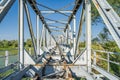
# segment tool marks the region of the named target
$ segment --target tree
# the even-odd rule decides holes
[[[105,26],[102,31],[98,34],[98,37],[94,38],[93,41],[98,41],[104,44],[106,42],[110,40],[110,37],[108,36],[111,36],[107,28]]]
[[[31,39],[27,39],[26,43],[26,47],[32,47],[32,43]]]
[[[8,48],[8,41],[7,40],[3,40],[2,43],[3,43],[3,47]]]
[[[13,40],[12,43],[13,48],[18,47],[18,41],[17,40]]]
[[[0,42],[0,48],[3,48],[4,46],[3,42],[1,40]]]
[[[96,37],[91,40],[93,41],[91,42],[96,43],[100,41],[98,37]]]

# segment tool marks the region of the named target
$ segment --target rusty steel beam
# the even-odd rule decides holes
[[[72,11],[74,12],[70,15],[70,16],[68,20],[68,23],[67,23],[65,28],[64,31],[65,32],[68,27],[68,24],[70,24],[71,20],[72,21],[74,14],[75,16],[83,0],[76,0],[75,5]]]
[[[47,29],[50,34],[51,32],[45,20],[44,21],[44,16],[43,18],[42,14],[36,4],[36,1],[34,0],[27,0],[34,11],[38,16],[39,14],[39,17],[43,24],[45,24],[45,28]]]

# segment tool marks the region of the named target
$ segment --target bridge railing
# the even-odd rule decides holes
[[[97,66],[101,67],[108,72],[110,72],[110,73],[115,75],[119,77],[120,77],[120,53],[115,52],[111,52],[99,50],[91,50],[93,51],[92,56],[92,62],[93,60],[92,64],[94,65],[98,65]]]
[[[7,80],[4,78],[8,77],[8,76],[16,71],[18,71],[18,66],[19,62],[15,62],[13,63],[8,65],[2,68],[0,68],[0,79],[3,80]]]

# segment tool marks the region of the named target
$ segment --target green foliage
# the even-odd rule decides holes
[[[85,42],[80,42],[79,45],[80,48],[84,48],[85,46]]]
[[[13,40],[9,41],[7,40],[4,40],[0,41],[0,48],[14,48],[18,47],[18,41],[17,40]]]
[[[98,18],[99,20],[99,14],[93,3],[91,5],[91,13],[93,14],[91,14],[93,22],[95,22]]]
[[[98,43],[97,40],[92,40],[92,49],[99,50],[104,50],[104,49],[101,44]]]
[[[102,44],[102,47],[107,51],[116,52],[120,52],[120,50],[115,42],[116,41],[107,41],[106,43]],[[109,47],[108,48],[108,46],[109,46]]]
[[[27,39],[26,44],[25,46],[28,47],[32,47],[32,43],[31,39]]]
[[[4,46],[3,42],[1,40],[0,42],[0,47],[3,48]]]
[[[11,41],[7,40],[4,40],[0,41],[0,49],[4,48],[3,49],[9,48],[7,49],[12,48],[17,48],[18,46],[18,40],[9,40]],[[27,39],[27,40],[28,41],[24,42],[24,46],[27,47],[32,47],[32,43],[31,39]]]
[[[120,77],[120,66],[119,66],[115,64],[110,63],[110,69],[111,67],[110,71],[117,76]]]

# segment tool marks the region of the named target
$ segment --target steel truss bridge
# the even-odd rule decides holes
[[[101,80],[105,79],[114,80],[120,80],[120,77],[117,76],[111,73],[110,72],[110,63],[116,64],[116,65],[120,66],[120,62],[111,61],[109,57],[111,55],[116,55],[116,53],[112,52],[108,52],[99,50],[95,50],[91,49],[91,3],[93,2],[104,22],[112,36],[115,41],[119,47],[120,49],[120,31],[119,33],[120,25],[120,18],[106,0],[74,0],[75,2],[64,7],[62,9],[56,10],[52,8],[47,7],[47,6],[37,2],[37,0],[18,0],[19,6],[19,51],[19,61],[0,69],[0,73],[3,73],[17,66],[17,70],[5,77],[1,79],[4,80],[20,80],[24,77],[34,77],[34,76],[40,79],[40,80],[47,79],[45,80],[55,79],[55,80],[59,79],[63,79],[74,80],[75,77],[83,78],[87,80]],[[25,18],[27,21],[29,30],[34,50],[34,56],[31,56],[29,52],[24,48],[24,22]],[[6,15],[9,10],[16,0],[1,0],[0,3],[0,23]],[[82,31],[83,24],[85,21],[86,33],[86,47],[79,52],[78,51],[78,45],[79,41]],[[99,57],[100,60],[104,60],[108,63],[108,67],[107,70],[105,70],[99,66],[97,64],[96,58],[97,59],[99,58],[95,55],[100,53],[101,52],[107,54],[107,59],[101,58]],[[33,30],[32,20],[31,19],[29,7],[31,7],[37,17],[36,20],[37,36],[35,39],[35,34]],[[51,18],[46,18],[45,15],[49,16],[52,14],[58,14],[66,17],[62,20],[55,20]],[[80,20],[79,24],[78,33],[76,30],[76,15],[79,10],[81,10],[80,16],[81,16],[79,20]],[[64,10],[68,7],[72,6],[73,4],[73,6],[72,10]],[[45,8],[49,10],[42,10],[38,7],[40,6]],[[40,30],[40,21],[42,24],[42,29],[40,33]],[[58,25],[52,25],[56,23],[57,24],[61,24],[60,26]],[[56,34],[54,33],[58,32],[61,34]],[[95,73],[95,71],[99,72],[100,73]],[[73,31],[70,30],[73,29]]]

